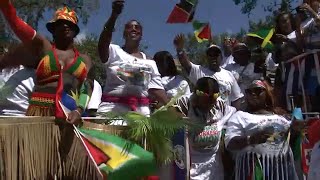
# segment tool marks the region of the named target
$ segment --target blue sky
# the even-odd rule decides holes
[[[123,45],[122,33],[125,22],[132,19],[136,19],[140,21],[144,28],[142,44],[148,45],[147,54],[151,56],[156,52],[162,50],[167,50],[171,52],[174,52],[172,41],[175,35],[179,33],[193,33],[192,24],[166,24],[166,20],[178,0],[127,0],[124,9],[117,22],[116,27],[116,31],[113,36],[113,42],[116,44]],[[232,0],[200,0],[196,11],[195,18],[200,21],[209,21],[212,27],[213,35],[225,32],[234,33],[239,31],[241,27],[247,29],[249,17],[240,13],[241,6],[236,6]],[[87,25],[80,24],[81,32],[79,37],[81,38],[91,33],[99,35],[104,25],[111,13],[111,1],[107,0],[100,0],[100,6],[98,10],[92,13]],[[45,19],[39,23],[39,30],[46,35],[50,35],[45,28],[45,23],[52,18],[53,12],[49,12],[45,14]],[[260,4],[250,17],[249,19],[256,20],[263,17],[267,14],[262,9]]]

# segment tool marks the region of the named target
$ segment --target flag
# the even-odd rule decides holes
[[[195,11],[197,4],[197,0],[181,0],[179,4],[176,4],[174,8],[170,14],[167,20],[167,23],[187,23],[192,21],[194,16]]]
[[[150,175],[156,171],[156,165],[155,160],[153,154],[145,150],[141,147],[126,140],[120,137],[109,134],[96,130],[91,130],[80,128],[75,127],[75,131],[78,136],[82,141],[90,157],[93,161],[101,175],[106,179],[110,180],[129,179],[136,179],[145,176]]]
[[[209,41],[211,38],[211,29],[209,23],[202,23],[198,21],[194,21],[193,23],[194,33],[196,38],[198,42]]]
[[[306,131],[299,134],[299,135],[293,147],[293,149],[294,159],[301,162],[302,170],[304,174],[308,174],[311,157],[312,150],[315,144],[320,140],[320,136],[318,132],[318,131],[320,127],[319,119],[309,119],[308,122],[308,127]]]
[[[292,116],[296,118],[298,120],[303,120],[303,117],[301,108],[295,108],[292,113]]]
[[[266,49],[268,51],[272,51],[274,47],[272,42],[270,41],[275,31],[273,28],[271,29],[262,29],[256,32],[250,33],[249,33],[246,35],[250,37],[257,38],[260,42],[261,40],[261,45],[260,45],[262,49]]]

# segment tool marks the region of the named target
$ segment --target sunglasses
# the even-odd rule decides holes
[[[258,96],[262,94],[264,91],[265,93],[265,89],[261,88],[249,88],[251,89],[246,89],[245,92],[246,94],[250,94],[250,95],[254,94]]]

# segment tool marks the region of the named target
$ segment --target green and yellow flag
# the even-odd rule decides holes
[[[80,128],[74,128],[78,136],[81,140],[85,147],[89,155],[95,164],[98,170],[102,176],[106,179],[110,180],[133,179],[150,175],[156,171],[156,163],[153,154],[145,150],[141,147],[122,138],[96,130],[91,130]]]
[[[272,50],[274,47],[273,43],[271,41],[272,36],[274,35],[275,29],[273,28],[271,29],[262,29],[256,32],[248,33],[247,36],[250,37],[256,38],[260,40],[261,41],[261,45],[260,45],[262,49],[266,49],[268,51],[272,51]]]
[[[208,41],[212,38],[211,35],[211,29],[209,23],[202,23],[198,21],[193,21],[193,23],[194,33],[196,38],[199,43],[206,41]]]

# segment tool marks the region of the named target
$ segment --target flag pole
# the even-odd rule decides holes
[[[94,165],[98,171],[102,178],[103,179],[104,177],[96,163],[95,163],[94,159],[91,154],[82,137],[81,133],[75,125],[73,123],[74,131],[75,135],[79,138],[86,150],[88,155],[89,155],[90,159],[92,160]]]

